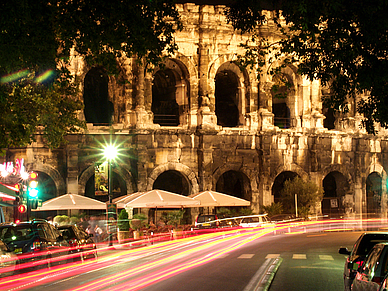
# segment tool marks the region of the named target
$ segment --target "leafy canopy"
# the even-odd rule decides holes
[[[258,0],[249,0],[245,1],[237,1],[225,11],[229,21],[235,28],[245,32],[252,32],[252,37],[249,43],[244,44],[247,53],[241,59],[241,63],[246,66],[258,64],[261,70],[268,61],[264,58],[271,53],[272,57],[268,62],[283,60],[282,66],[292,63],[296,63],[300,73],[305,75],[312,79],[320,79],[323,85],[330,88],[331,95],[323,101],[327,107],[346,112],[348,108],[348,102],[358,95],[363,95],[362,99],[357,100],[357,109],[364,117],[363,124],[369,133],[375,133],[375,122],[386,128],[388,128],[388,99],[386,95],[388,87],[388,72],[387,68],[388,60],[387,50],[388,40],[388,2],[383,0],[317,0],[301,1],[297,0],[275,1],[268,8],[268,1]],[[263,24],[270,24],[269,13],[263,13],[263,7],[275,12],[271,17],[275,24],[274,28],[281,38],[278,42],[272,42],[266,36],[266,32],[263,28]],[[280,66],[270,72],[274,74],[279,71]],[[252,43],[260,44],[253,47]]]
[[[305,181],[297,176],[293,179],[284,181],[284,186],[280,193],[283,199],[282,203],[285,210],[292,211],[288,213],[292,213],[295,212],[295,195],[297,195],[297,199],[298,212],[300,216],[307,217],[312,209],[323,199],[323,189],[310,180]]]
[[[172,34],[181,27],[178,14],[172,1],[146,0],[130,1],[114,0],[110,1],[92,0],[15,0],[13,1],[0,1],[0,119],[0,149],[25,146],[34,141],[35,133],[41,133],[50,148],[58,147],[64,142],[67,134],[77,132],[86,125],[78,119],[78,113],[84,107],[78,96],[78,81],[67,70],[72,53],[84,57],[89,66],[98,65],[104,66],[110,74],[118,73],[117,59],[122,56],[143,58],[148,63],[159,63],[163,52],[171,53],[177,48]]]

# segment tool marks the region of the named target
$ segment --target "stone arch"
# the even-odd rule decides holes
[[[289,164],[291,165],[282,165],[278,166],[273,175],[271,175],[272,181],[273,184],[275,178],[280,174],[283,172],[289,171],[290,172],[294,172],[300,177],[303,179],[308,179],[309,177],[308,173],[304,171],[301,167],[293,163]]]
[[[83,88],[84,114],[87,123],[93,123],[93,125],[108,125],[112,123],[112,118],[114,110],[113,104],[109,95],[109,84],[110,82],[109,77],[105,69],[99,66],[91,68],[84,77]]]
[[[251,100],[252,94],[250,76],[246,70],[241,71],[239,67],[234,63],[233,59],[234,55],[232,54],[230,55],[223,55],[210,64],[209,71],[209,91],[208,93],[210,102],[210,106],[211,111],[215,112],[217,108],[216,92],[217,93],[216,83],[221,79],[217,77],[224,73],[229,73],[235,76],[232,80],[236,79],[235,80],[235,97],[234,99],[238,114],[237,121],[237,125],[246,125],[246,115],[250,113],[250,109],[253,103],[255,103]],[[233,102],[229,102],[230,104]]]
[[[133,193],[137,190],[136,187],[133,177],[131,173],[130,168],[125,165],[119,165],[116,167],[112,167],[112,171],[118,174],[125,182],[127,190],[127,194],[129,194]],[[90,178],[94,175],[95,171],[94,165],[91,165],[88,167],[80,174],[78,184],[78,194],[81,195],[85,195],[85,193],[86,185]]]
[[[34,163],[28,165],[29,171],[33,171],[42,172],[46,174],[51,178],[54,183],[56,188],[56,192],[54,196],[59,196],[66,193],[66,184],[63,178],[57,169],[54,168],[48,165]]]
[[[353,185],[353,179],[351,174],[349,173],[347,165],[335,164],[333,164],[326,167],[321,171],[322,177],[322,182],[325,176],[327,176],[330,172],[334,172],[336,171],[341,173],[347,180],[349,185]],[[351,192],[353,191],[348,191]]]
[[[242,191],[243,191],[244,195],[243,196],[245,197],[239,197],[248,200],[252,202],[252,193],[257,191],[256,187],[253,184],[253,180],[248,173],[247,174],[241,166],[242,165],[226,165],[221,167],[220,167],[215,171],[214,171],[212,179],[213,189],[217,191],[217,184],[223,175],[228,172],[232,172],[241,173],[242,176],[239,178],[242,178],[244,183]],[[206,190],[213,190],[211,189],[203,189]],[[228,194],[230,193],[226,193],[224,194]]]
[[[164,172],[171,170],[177,171],[178,172],[187,178],[188,181],[191,185],[191,187],[189,195],[194,194],[199,192],[199,187],[197,178],[195,174],[188,166],[178,163],[165,163],[167,164],[160,165],[155,168],[150,174],[147,180],[146,192],[147,191],[149,191],[153,189],[153,187],[154,183],[159,176],[160,175]]]
[[[184,63],[177,59],[168,58],[161,67],[156,67],[153,71],[151,88],[152,94],[151,107],[154,117],[154,123],[166,126],[174,126],[187,124],[187,116],[189,115],[191,106],[191,94],[190,75],[188,70]]]
[[[272,99],[272,112],[274,115],[274,125],[284,129],[298,126],[298,121],[303,114],[303,102],[302,95],[298,88],[302,83],[303,81],[297,73],[297,67],[289,65],[282,69],[280,73],[273,76],[272,79],[272,87],[271,91]]]
[[[346,194],[350,192],[350,185],[348,180],[344,174],[339,171],[331,171],[325,176],[322,182],[322,186],[324,191],[323,199],[321,204],[322,206],[322,214],[330,217],[339,218],[345,214],[346,210],[346,205],[345,201],[347,201]]]
[[[372,218],[373,217],[379,217],[381,214],[384,215],[386,211],[387,191],[387,187],[386,183],[387,179],[387,174],[382,165],[377,163],[372,163],[368,168],[366,173],[367,173],[365,185],[365,198],[367,215]]]
[[[281,190],[283,189],[285,181],[292,180],[296,177],[298,177],[303,178],[294,171],[289,170],[285,170],[276,175],[275,177],[272,184],[271,189],[271,193],[273,197],[273,201],[276,203],[281,202],[279,203],[283,203],[283,197],[281,197]]]

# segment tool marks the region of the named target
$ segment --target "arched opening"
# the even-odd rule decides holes
[[[190,195],[190,188],[191,190],[190,184],[187,178],[179,172],[175,170],[169,170],[160,174],[155,181],[153,185],[153,189],[163,190],[182,195],[186,196]],[[153,220],[153,217],[157,223],[160,219],[158,217],[166,215],[171,211],[178,210],[175,208],[166,208],[161,212],[154,208],[150,208],[148,211],[148,215],[149,219]],[[182,224],[187,224],[191,223],[191,208],[185,208],[185,212],[183,217],[181,221]]]
[[[323,185],[324,195],[322,203],[322,214],[330,217],[331,218],[338,218],[344,216],[344,207],[343,203],[344,201],[344,197],[349,187],[348,183],[346,179],[343,174],[337,171],[333,171],[326,176],[323,181]]]
[[[366,192],[367,212],[368,218],[378,218],[381,211],[382,184],[382,179],[380,175],[376,172],[372,172],[374,173],[369,174],[366,181]]]
[[[240,172],[231,170],[226,172],[221,175],[216,184],[216,191],[222,193],[226,194],[247,200],[251,202],[252,195],[250,186],[250,182],[247,176]]]
[[[92,123],[97,126],[100,125],[110,125],[112,121],[113,111],[113,105],[111,101],[109,101],[108,86],[109,80],[107,75],[105,71],[102,67],[95,67],[90,70],[86,75],[84,81],[84,91],[83,95],[84,103],[84,112],[85,118],[87,123]]]
[[[152,88],[152,104],[151,109],[154,115],[154,123],[159,124],[162,126],[175,126],[179,125],[179,106],[176,99],[176,91],[177,79],[179,79],[174,70],[170,69],[166,69],[157,71],[154,76]]]
[[[217,118],[217,124],[226,127],[235,127],[239,125],[239,99],[238,92],[239,82],[238,77],[233,71],[229,70],[222,70],[216,74],[215,81],[215,111]]]
[[[126,184],[123,178],[117,173],[113,170],[111,172],[111,184],[112,188],[111,191],[112,199],[122,196],[127,194],[127,189]],[[109,197],[108,192],[98,191],[97,193],[95,190],[95,175],[93,175],[87,182],[85,188],[85,196],[104,202],[108,202],[109,201]]]
[[[285,129],[291,127],[291,118],[290,109],[287,103],[289,96],[291,93],[292,82],[291,81],[286,74],[279,74],[273,77],[274,84],[271,90],[272,98],[272,112],[274,115],[274,125],[280,128]]]
[[[330,108],[323,108],[323,113],[326,118],[324,120],[324,127],[330,130],[335,129],[335,120],[334,109]]]
[[[284,207],[284,199],[281,195],[281,192],[284,187],[285,180],[286,181],[292,180],[297,176],[299,176],[294,172],[289,171],[285,171],[281,173],[275,178],[272,188],[272,194],[274,198],[274,203],[281,203]],[[290,213],[290,209],[282,209],[286,212]]]
[[[180,172],[173,170],[169,170],[160,174],[153,184],[153,189],[156,189],[163,190],[187,196],[190,195],[190,184],[185,176],[180,173]]]

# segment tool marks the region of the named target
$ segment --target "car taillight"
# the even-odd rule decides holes
[[[32,245],[32,249],[37,249],[38,251],[41,247],[41,242],[39,240],[35,240]]]
[[[77,245],[77,241],[74,239],[70,239],[69,242],[70,247],[76,247]]]

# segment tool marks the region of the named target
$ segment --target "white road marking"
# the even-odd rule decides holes
[[[266,259],[271,258],[276,258],[280,256],[280,254],[268,254],[266,257]]]
[[[330,255],[319,255],[319,259],[322,260],[334,260],[334,258]]]
[[[255,255],[253,254],[243,254],[239,256],[238,259],[250,259]]]
[[[306,254],[293,254],[292,259],[307,259]]]

